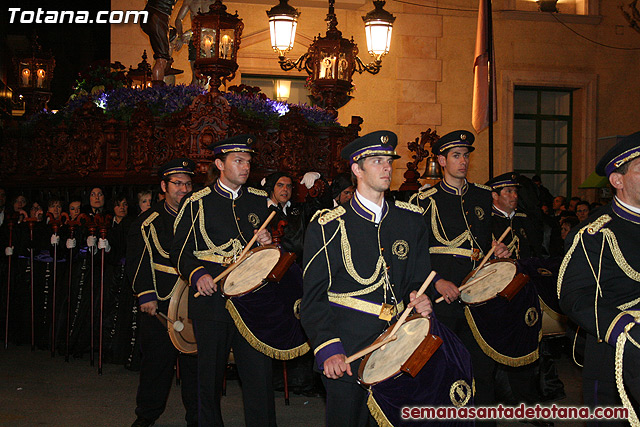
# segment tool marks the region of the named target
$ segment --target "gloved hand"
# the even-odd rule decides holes
[[[313,186],[316,180],[320,178],[321,174],[317,172],[307,172],[299,183],[304,184],[307,189],[311,189]]]
[[[66,241],[66,248],[68,249],[72,249],[76,247],[76,239],[74,238],[68,238]]]
[[[87,238],[87,242],[86,242],[88,247],[92,247],[96,245],[97,239],[95,236],[88,236]]]
[[[10,256],[13,255],[14,247],[12,246],[5,248],[5,254],[6,256]]]
[[[111,248],[111,247],[107,239],[100,238],[97,245],[98,249],[105,249],[105,252],[110,252]]]
[[[50,241],[51,245],[58,245],[60,241],[60,237],[56,234],[52,234]]]

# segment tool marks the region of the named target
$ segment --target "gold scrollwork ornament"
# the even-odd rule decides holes
[[[392,253],[398,257],[398,259],[402,260],[406,259],[409,251],[409,247],[408,243],[404,240],[397,240],[393,243],[392,248]]]
[[[250,213],[248,216],[248,220],[252,226],[254,226],[255,229],[260,224],[260,220],[257,214],[253,213]]]
[[[539,316],[538,312],[535,307],[530,307],[525,314],[525,321],[526,325],[530,327],[534,326],[537,322],[539,318]]]
[[[461,407],[466,405],[469,401],[472,395],[472,389],[470,385],[464,380],[456,380],[452,385],[450,389],[450,399],[452,403],[455,407]]]

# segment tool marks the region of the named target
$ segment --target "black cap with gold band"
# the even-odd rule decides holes
[[[433,144],[433,153],[440,156],[446,150],[457,147],[466,147],[470,153],[476,149],[472,145],[475,139],[473,133],[463,130],[456,130],[445,135]]]
[[[242,152],[255,153],[251,146],[256,139],[254,135],[248,134],[242,134],[212,143],[206,149],[213,151],[214,155],[224,154],[232,152]]]
[[[341,157],[353,164],[363,158],[375,156],[390,156],[396,159],[401,157],[395,151],[397,144],[397,135],[390,131],[382,130],[370,133],[356,139],[343,148],[341,152]]]
[[[521,186],[517,181],[518,175],[514,172],[509,172],[495,177],[488,181],[485,185],[489,186],[493,189],[491,190],[499,193],[502,188],[513,186]]]
[[[170,161],[165,164],[159,168],[158,175],[163,179],[171,175],[176,174],[184,174],[193,175],[195,174],[196,164],[193,160],[186,158],[178,158]]]
[[[640,132],[636,132],[623,138],[615,145],[601,158],[596,167],[596,173],[599,175],[608,177],[610,174],[623,165],[639,157],[640,157]]]

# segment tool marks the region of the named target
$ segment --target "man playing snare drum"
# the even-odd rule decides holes
[[[370,417],[367,407],[367,391],[356,382],[360,360],[347,365],[346,357],[370,345],[375,339],[407,305],[414,308],[421,316],[428,316],[432,312],[431,302],[425,295],[415,298],[416,291],[431,270],[427,248],[428,232],[416,208],[404,203],[388,204],[383,193],[390,188],[393,160],[399,157],[396,153],[397,136],[389,131],[377,131],[357,139],[342,149],[342,157],[350,162],[353,175],[357,178],[357,192],[350,202],[334,209],[319,211],[311,222],[306,233],[304,253],[304,292],[301,306],[302,324],[312,344],[318,369],[323,372],[323,382],[327,391],[326,410],[326,422],[328,426],[366,426]]]
[[[166,328],[155,318],[157,311],[167,314],[170,299],[178,283],[179,275],[167,256],[173,237],[173,225],[182,198],[191,191],[195,164],[191,159],[174,159],[161,167],[158,175],[162,178],[161,187],[166,195],[165,200],[157,203],[141,215],[132,223],[129,234],[126,265],[127,273],[140,305],[140,309],[144,314],[140,318],[139,340],[142,353],[140,379],[136,401],[136,411],[137,418],[131,427],[144,427],[153,425],[164,410],[171,387],[178,350],[172,345]],[[194,356],[180,355],[180,366],[183,402],[187,410],[186,419],[188,426],[198,426],[197,361]]]
[[[189,281],[191,288],[189,299],[189,317],[193,320],[198,349],[199,422],[203,426],[223,425],[220,403],[225,370],[232,346],[242,385],[245,419],[246,426],[276,426],[271,359],[254,348],[241,334],[225,306],[220,287],[213,279],[234,261],[251,239],[268,215],[265,191],[243,186],[249,177],[251,157],[254,150],[250,147],[256,137],[249,135],[241,135],[213,143],[208,149],[213,150],[215,167],[219,170],[219,177],[212,185],[185,197],[174,225],[175,232],[170,256],[182,276]],[[257,242],[262,245],[271,244],[271,236],[266,229],[258,233]],[[196,291],[202,295],[195,299]]]
[[[490,188],[479,184],[469,183],[466,179],[470,161],[468,156],[473,150],[474,135],[469,131],[459,130],[445,135],[434,144],[433,148],[443,172],[443,180],[435,186],[421,191],[412,197],[411,202],[423,209],[423,217],[431,231],[431,238],[428,244],[433,267],[444,279],[437,281],[430,291],[435,291],[434,297],[443,297],[445,304],[436,304],[435,309],[437,317],[461,339],[471,354],[476,385],[475,403],[482,405],[495,404],[494,381],[495,362],[485,354],[477,343],[466,320],[462,305],[456,302],[460,294],[458,288],[463,280],[481,261],[484,256],[492,248],[491,227],[492,198]],[[500,243],[495,247],[494,256],[501,258],[509,257],[510,253],[504,244]]]

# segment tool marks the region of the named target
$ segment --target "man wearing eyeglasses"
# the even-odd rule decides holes
[[[126,265],[127,273],[143,314],[140,318],[139,333],[139,340],[142,353],[140,379],[136,401],[136,411],[137,418],[131,427],[144,427],[153,425],[164,410],[172,384],[174,368],[179,352],[171,342],[165,326],[159,320],[154,318],[158,312],[167,313],[170,299],[179,280],[178,272],[169,259],[168,253],[173,239],[173,226],[181,200],[192,190],[192,178],[196,165],[191,159],[181,158],[170,161],[161,167],[158,174],[162,179],[160,185],[166,197],[139,216],[131,226],[128,241]],[[186,411],[187,426],[198,426],[197,360],[195,356],[180,354],[180,369],[182,389],[182,398]]]

